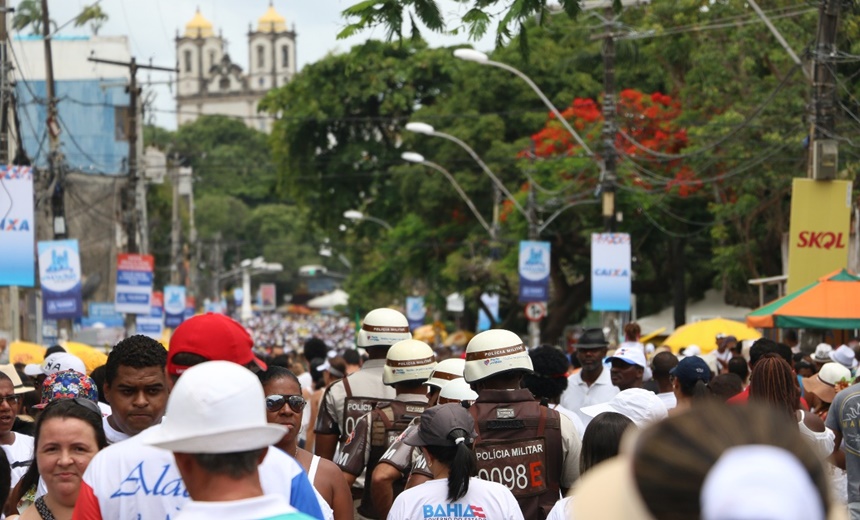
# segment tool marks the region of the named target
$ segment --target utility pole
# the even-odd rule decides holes
[[[178,169],[175,164],[169,164],[169,170],[172,182],[172,208],[171,231],[171,264],[170,268],[171,272],[170,277],[172,285],[178,285],[180,281],[179,265],[180,261],[180,244],[181,224],[179,208],[180,201],[179,184],[179,174]]]
[[[539,233],[537,219],[534,183],[530,175],[529,178],[527,200],[528,240],[539,240]],[[528,329],[531,349],[540,345],[540,322],[529,320]],[[548,257],[547,262],[551,261]]]
[[[614,15],[611,8],[606,9],[607,22],[603,48],[604,82],[604,95],[603,108],[604,122],[602,130],[602,138],[603,144],[602,151],[604,163],[603,181],[601,185],[602,201],[602,212],[604,219],[604,227],[606,232],[613,232],[615,228],[615,198],[617,175],[616,169],[617,159],[615,144],[617,129],[616,120],[615,63],[616,53],[612,19]]]
[[[91,57],[87,61],[129,68],[130,81],[127,90],[129,94],[128,131],[129,152],[128,163],[129,178],[126,192],[123,198],[122,211],[125,219],[127,239],[127,252],[149,253],[138,246],[138,238],[141,223],[145,214],[145,186],[140,176],[140,158],[142,150],[139,150],[139,123],[142,119],[140,115],[140,96],[141,90],[137,82],[137,72],[142,69],[172,72],[176,72],[177,68],[170,68],[138,64],[133,56],[129,62],[102,59]],[[141,238],[141,245],[148,247],[148,238]]]
[[[47,121],[47,129],[49,140],[48,168],[51,180],[51,203],[53,222],[53,234],[55,239],[67,238],[64,202],[64,173],[60,167],[59,132],[60,134],[56,102],[56,98],[52,54],[48,0],[41,0],[42,16],[42,31],[45,57],[46,71]]]
[[[838,142],[834,137],[836,126],[836,112],[837,82],[833,59],[836,49],[836,37],[839,19],[841,0],[823,0],[820,4],[816,43],[813,51],[812,92],[810,111],[810,149],[807,174],[809,178],[827,180],[835,178],[838,168]]]

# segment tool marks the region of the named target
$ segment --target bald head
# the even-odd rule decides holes
[[[679,362],[676,356],[670,352],[660,352],[653,357],[652,362],[652,366],[653,378],[656,380],[668,380],[670,370],[679,364]]]

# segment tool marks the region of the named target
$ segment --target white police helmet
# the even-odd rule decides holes
[[[463,377],[463,373],[465,364],[465,360],[460,358],[449,358],[439,362],[431,375],[425,384],[434,386],[440,389],[446,386],[446,384],[452,380]]]
[[[357,346],[363,348],[377,346],[390,346],[402,340],[411,339],[408,322],[405,316],[396,310],[385,308],[379,308],[371,311],[365,316],[357,338]]]
[[[529,354],[521,338],[515,333],[502,329],[493,329],[478,334],[469,342],[466,351],[466,359],[464,371],[465,382],[472,383],[496,375],[514,370],[533,371],[533,366]]]
[[[439,404],[446,404],[452,402],[470,401],[471,402],[475,401],[479,396],[463,378],[457,378],[447,383],[440,392],[439,397]]]
[[[388,350],[383,375],[383,384],[390,385],[407,381],[425,380],[430,376],[437,364],[433,350],[428,344],[418,340],[407,339],[396,343]]]

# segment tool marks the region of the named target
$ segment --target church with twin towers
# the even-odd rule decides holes
[[[266,132],[271,130],[273,119],[267,115],[256,113],[260,101],[270,89],[279,87],[291,81],[296,72],[296,37],[295,26],[288,28],[286,19],[278,13],[271,2],[268,9],[258,20],[256,27],[248,26],[248,59],[249,69],[247,73],[238,65],[232,61],[227,51],[226,41],[199,9],[185,27],[184,33],[176,36],[176,46],[178,73],[176,101],[178,125],[195,121],[200,115],[215,114],[224,115],[241,119],[250,127]]]

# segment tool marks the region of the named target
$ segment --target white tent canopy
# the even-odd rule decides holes
[[[330,309],[337,306],[348,305],[349,296],[346,292],[340,289],[336,289],[330,293],[319,296],[308,301],[307,306],[314,309]]]
[[[722,292],[713,289],[706,291],[704,299],[694,302],[688,302],[686,309],[686,324],[718,317],[743,322],[752,309],[732,306],[724,303]],[[662,334],[668,335],[674,332],[674,308],[669,306],[654,314],[637,319],[636,321],[640,326],[644,336],[663,327],[667,330]]]

